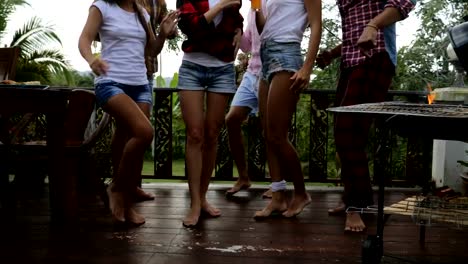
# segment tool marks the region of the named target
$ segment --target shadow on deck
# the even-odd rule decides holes
[[[1,220],[0,263],[149,263],[193,264],[200,263],[226,264],[269,263],[361,263],[361,244],[368,234],[347,234],[343,232],[344,216],[328,216],[327,209],[339,201],[340,193],[336,191],[310,190],[313,202],[295,219],[274,218],[257,223],[252,217],[255,211],[263,208],[267,201],[260,198],[265,186],[238,193],[233,199],[227,200],[224,195],[225,187],[213,185],[208,194],[210,201],[222,210],[223,215],[216,219],[204,218],[197,229],[182,228],[181,219],[189,208],[190,202],[187,185],[178,185],[146,185],[145,189],[156,194],[156,200],[139,203],[137,209],[146,216],[147,223],[137,228],[116,227],[112,222],[109,213],[100,202],[91,202],[81,206],[79,222],[70,227],[56,227],[50,224],[47,198],[18,199],[16,213],[8,214],[2,211]],[[420,247],[418,240],[418,227],[409,216],[392,215],[386,223],[384,234],[384,254],[383,263],[465,263],[468,258],[468,230],[444,226],[427,227],[425,247]],[[404,199],[413,193],[399,190],[387,191],[386,200],[387,205]],[[365,215],[365,220],[369,227],[366,233],[375,234],[375,215]]]

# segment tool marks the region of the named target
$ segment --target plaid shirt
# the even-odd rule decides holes
[[[364,27],[368,24],[371,19],[375,17],[388,7],[393,7],[398,9],[404,19],[415,6],[415,0],[337,0],[338,5],[342,20],[342,30],[343,34],[342,51],[342,65],[346,68],[362,64],[368,58],[362,54],[356,44],[363,31]],[[377,53],[385,51],[384,33],[382,29],[378,30],[377,45],[370,52],[370,57]]]
[[[239,11],[242,5],[223,9],[223,18],[216,28],[214,22],[208,23],[205,18],[204,14],[209,10],[209,0],[177,0],[177,7],[180,12],[180,20],[178,25],[180,29],[187,37],[182,46],[182,50],[187,53],[194,52],[204,52],[226,62],[230,62],[234,61],[234,47],[232,44],[236,29],[243,29],[243,18]]]

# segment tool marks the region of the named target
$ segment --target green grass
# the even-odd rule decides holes
[[[184,160],[173,160],[172,165],[173,175],[181,176],[185,175],[185,164]],[[181,183],[186,182],[186,180],[182,180],[160,179],[144,179],[142,183]],[[142,175],[154,175],[154,161],[145,161],[143,166]],[[306,186],[318,186],[331,187],[336,185],[329,183],[314,183],[306,182]],[[232,181],[216,181],[216,183],[225,184],[232,184]],[[262,185],[269,185],[271,182],[255,182],[255,184]],[[238,177],[237,169],[234,165],[234,169],[233,173],[234,177]]]

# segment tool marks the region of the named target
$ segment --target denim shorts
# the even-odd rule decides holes
[[[95,91],[97,103],[100,107],[104,106],[109,100],[112,97],[119,94],[126,94],[136,102],[139,103],[147,103],[152,105],[152,88],[150,88],[149,84],[139,85],[128,85],[108,80],[106,80],[95,84]]]
[[[281,43],[269,40],[264,40],[266,41],[262,41],[261,48],[262,74],[262,79],[263,79],[269,82],[272,80],[274,73],[282,71],[293,72],[297,72],[303,65],[303,58],[301,52],[301,48],[300,43],[292,42],[285,43]]]
[[[182,90],[203,91],[222,93],[236,93],[235,70],[234,65],[230,64],[219,67],[206,67],[189,61],[183,60],[179,70],[178,88]]]
[[[251,114],[256,114],[258,111],[258,95],[259,77],[247,71],[244,75],[240,84],[235,94],[231,103],[231,106],[247,107],[251,109]]]

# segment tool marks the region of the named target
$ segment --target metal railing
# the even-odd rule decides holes
[[[333,125],[333,117],[325,110],[333,105],[335,97],[335,90],[314,90],[310,89],[302,93],[298,109],[308,109],[307,112],[297,111],[290,128],[290,139],[297,148],[302,161],[305,180],[311,182],[339,182],[339,176],[335,167],[334,143],[332,131]],[[374,161],[381,160],[386,171],[391,177],[393,184],[412,185],[424,182],[430,177],[432,149],[432,141],[424,140],[417,138],[401,138],[392,131],[382,131],[376,123],[371,132],[369,147],[369,155],[370,165],[373,175]],[[187,175],[174,175],[172,167],[174,150],[174,145],[179,148],[185,144],[185,134],[179,130],[174,132],[173,122],[175,117],[181,118],[175,105],[178,90],[173,88],[154,88],[155,100],[153,114],[155,132],[154,149],[154,175],[144,175],[145,178],[162,179],[184,179]],[[255,181],[269,181],[268,176],[264,142],[260,127],[260,122],[257,117],[251,116],[243,128],[245,133],[249,176]],[[220,135],[214,176],[214,180],[235,180],[233,162],[229,149],[226,129],[223,128]],[[421,91],[389,91],[386,101],[393,101],[426,102],[426,93]],[[376,153],[379,144],[391,144],[393,152],[384,159],[377,159]],[[389,133],[390,138],[381,133]],[[382,142],[385,138],[389,142]]]

